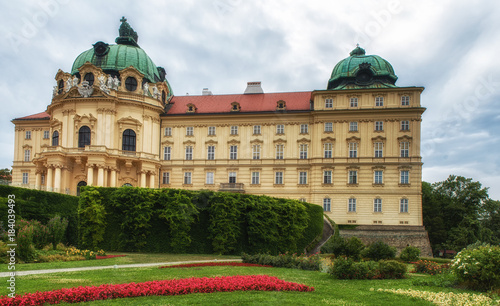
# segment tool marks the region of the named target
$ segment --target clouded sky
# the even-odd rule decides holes
[[[500,2],[489,0],[479,2],[460,0],[451,1],[361,0],[352,1],[300,0],[251,1],[235,0],[167,0],[145,1],[119,0],[95,1],[45,0],[4,1],[0,15],[0,101],[2,108],[0,126],[0,168],[11,167],[13,158],[14,128],[11,119],[44,111],[51,100],[57,70],[70,71],[75,58],[98,40],[113,44],[118,32],[120,18],[124,16],[139,35],[139,44],[158,66],[164,67],[175,95],[198,94],[207,86],[214,94],[243,93],[247,81],[261,81],[264,92],[305,91],[325,88],[333,67],[359,43],[368,53],[380,55],[392,64],[398,77],[397,86],[425,86],[421,104],[428,109],[423,115],[422,132],[423,179],[429,182],[443,181],[451,174],[470,177],[488,187],[491,198],[500,199],[500,56]]]

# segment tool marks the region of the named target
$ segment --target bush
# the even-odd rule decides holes
[[[402,263],[395,260],[389,260],[385,261],[383,260],[379,262],[379,268],[378,266],[380,278],[387,279],[399,279],[403,278],[405,273],[406,273],[406,265]]]
[[[447,264],[440,265],[434,262],[427,260],[417,260],[419,261],[413,263],[415,267],[415,272],[418,273],[423,273],[433,275],[440,274],[444,271],[448,269],[449,265]]]
[[[317,255],[313,255],[307,256],[303,255],[297,256],[297,254],[290,254],[286,253],[275,256],[268,254],[259,254],[251,255],[243,253],[242,256],[243,263],[250,263],[264,265],[270,265],[274,267],[293,268],[305,270],[318,271],[320,270],[321,262],[321,258]]]
[[[84,192],[81,193],[78,209],[79,231],[79,235],[80,245],[87,248],[96,249],[104,239],[104,235],[106,228],[106,211],[104,205],[102,204],[100,192],[92,187],[87,187]]]
[[[391,247],[385,243],[381,241],[377,241],[369,246],[361,252],[361,256],[377,261],[387,259],[391,259],[395,258],[396,253],[396,249],[393,247]]]
[[[500,288],[500,246],[493,246],[487,245],[474,248],[466,248],[459,252],[455,257],[451,266],[452,271],[459,281],[471,289],[482,290],[495,290]]]
[[[53,249],[56,249],[57,244],[61,243],[66,233],[66,230],[68,226],[68,220],[64,218],[60,218],[62,217],[60,215],[56,215],[56,216],[50,219],[47,224],[47,227],[49,231],[50,235],[50,239],[53,246]]]
[[[402,250],[400,254],[400,259],[407,262],[413,262],[419,260],[420,253],[420,249],[416,247],[410,246],[408,246]]]
[[[44,247],[50,242],[51,242],[52,238],[49,228],[40,222],[36,220],[29,221],[31,222],[29,223],[33,224],[34,228],[33,240],[35,247],[35,248],[40,249]]]
[[[333,262],[333,266],[331,270],[331,274],[338,279],[370,279],[377,278],[378,272],[378,264],[373,261],[369,261],[355,262],[352,258],[339,257]]]
[[[34,227],[31,223],[23,227],[18,231],[16,240],[17,244],[17,250],[16,248],[17,254],[15,255],[19,255],[19,258],[25,262],[33,261],[35,257],[35,248],[33,244]]]
[[[347,240],[336,233],[322,248],[321,251],[323,253],[329,253],[333,254],[338,257],[339,256],[345,256],[353,258],[355,260],[359,260],[362,251],[365,247],[361,240],[356,237],[352,237]]]

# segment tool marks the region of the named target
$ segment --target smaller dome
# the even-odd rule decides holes
[[[327,89],[342,89],[365,88],[379,88],[396,87],[395,84],[397,77],[391,64],[386,60],[377,55],[366,55],[365,50],[358,45],[355,49],[350,52],[350,56],[337,63],[333,70],[329,80]]]

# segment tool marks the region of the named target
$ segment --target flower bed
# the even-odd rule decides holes
[[[102,256],[96,255],[96,259],[105,259],[119,257],[124,257],[127,255],[106,255]]]
[[[496,305],[496,302],[490,298],[486,296],[478,294],[460,293],[456,293],[450,292],[446,293],[442,292],[432,292],[422,291],[410,289],[378,289],[377,291],[389,292],[397,294],[405,295],[422,299],[429,301],[435,304],[442,305],[456,306],[477,305]]]
[[[230,262],[209,262],[207,263],[183,264],[175,265],[164,266],[158,267],[161,268],[186,268],[197,267],[216,266],[235,266],[256,267],[274,267],[270,265],[250,264],[251,263]]]
[[[449,268],[449,264],[444,264],[440,265],[434,262],[426,260],[420,260],[416,262],[412,262],[412,264],[414,264],[415,269],[412,273],[423,273],[433,275],[442,273]]]
[[[12,298],[5,296],[0,297],[0,305],[33,305],[56,304],[63,302],[74,303],[119,298],[160,295],[164,296],[197,293],[228,292],[235,291],[294,291],[305,292],[314,291],[314,288],[304,285],[285,281],[273,276],[261,275],[249,275],[245,276],[228,276],[208,278],[192,278],[144,282],[140,283],[116,284],[106,284],[99,286],[95,286],[68,288],[43,292],[27,293],[23,295]]]

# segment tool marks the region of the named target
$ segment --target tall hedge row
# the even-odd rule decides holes
[[[78,223],[77,219],[78,197],[55,193],[4,185],[0,185],[0,220],[5,226],[7,223],[7,204],[9,195],[15,195],[15,204],[16,219],[37,220],[45,224],[53,217],[58,214],[69,221],[65,239],[64,242],[74,245],[78,245],[78,236],[77,231]]]
[[[96,245],[81,239],[82,247],[96,247],[111,251],[140,251],[149,252],[238,254],[244,252],[249,254],[267,252],[274,254],[285,252],[301,252],[323,229],[323,212],[320,206],[293,200],[270,198],[272,197],[205,191],[193,191],[170,189],[149,189],[129,187],[115,188],[83,187],[79,204],[80,223],[79,232],[91,235],[101,231],[103,239]],[[86,221],[93,218],[87,214],[92,212],[104,219],[100,226]]]

